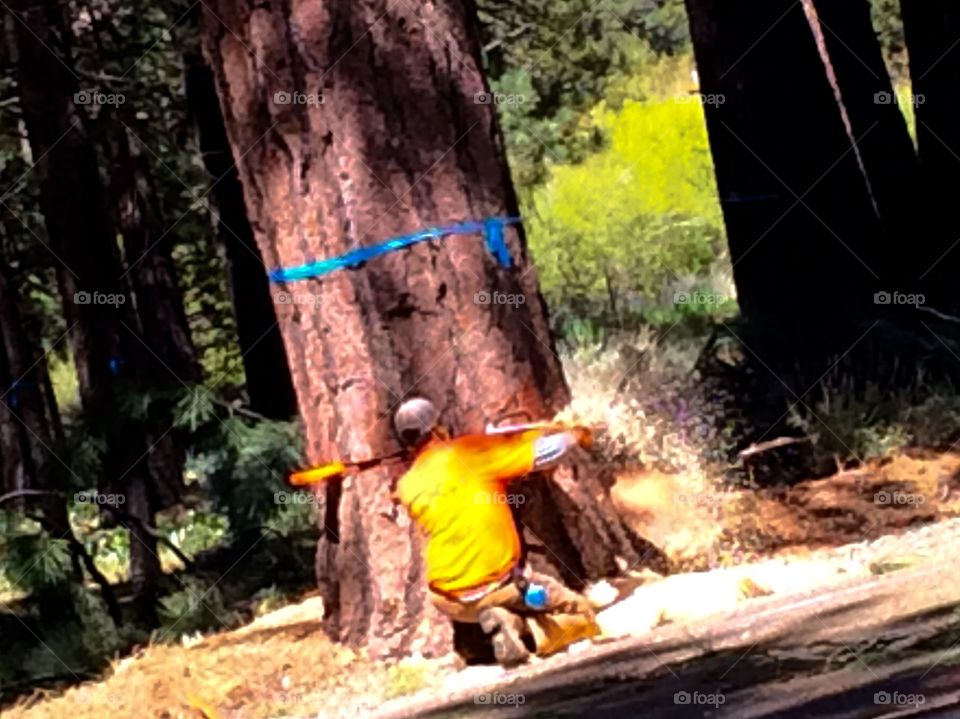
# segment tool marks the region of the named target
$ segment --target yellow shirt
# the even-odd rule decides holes
[[[521,557],[521,542],[508,502],[507,485],[509,481],[529,473],[534,465],[536,440],[545,434],[540,429],[501,435],[469,435],[450,440],[433,439],[419,455],[410,469],[397,483],[396,496],[427,536],[426,557],[428,580],[431,587],[443,592],[454,592],[474,588],[497,579],[512,569]]]

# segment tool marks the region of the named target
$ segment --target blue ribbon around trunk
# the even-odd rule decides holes
[[[275,283],[283,283],[319,277],[341,269],[354,269],[373,258],[414,245],[420,242],[451,236],[482,233],[488,249],[501,266],[508,268],[512,265],[512,260],[504,239],[504,227],[520,223],[521,217],[492,217],[481,221],[472,221],[449,226],[426,229],[413,234],[397,237],[375,245],[358,248],[340,256],[295,267],[275,269],[269,272],[269,280]]]

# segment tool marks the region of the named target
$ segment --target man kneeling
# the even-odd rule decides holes
[[[551,578],[523,566],[520,536],[509,507],[508,484],[513,480],[551,467],[575,445],[588,446],[592,440],[589,430],[581,428],[568,430],[532,429],[500,434],[470,435],[451,439],[444,429],[438,426],[439,412],[427,399],[413,399],[404,403],[395,414],[395,427],[403,443],[411,449],[415,458],[408,472],[398,481],[394,495],[426,535],[426,562],[431,600],[445,614],[455,621],[478,624],[491,637],[497,662],[510,667],[526,661],[530,655],[523,638],[529,636],[538,655],[550,654],[578,640],[600,634],[590,601]]]

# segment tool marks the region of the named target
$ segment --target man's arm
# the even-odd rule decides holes
[[[588,447],[593,442],[589,430],[578,428],[558,433],[545,435],[537,439],[534,444],[534,459],[532,471],[540,471],[550,468],[560,461],[572,448],[578,445]]]
[[[451,444],[452,460],[455,469],[503,481],[509,481],[526,475],[531,472],[546,469],[557,462],[576,444],[586,447],[590,446],[591,434],[587,428],[574,428],[564,431],[551,430],[546,427],[506,434],[471,435],[459,438]]]

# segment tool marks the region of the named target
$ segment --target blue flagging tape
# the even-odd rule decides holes
[[[27,389],[37,386],[34,383],[28,380],[17,380],[12,383],[8,389],[8,393],[10,398],[9,405],[12,409],[18,409],[20,402],[20,390]]]
[[[449,226],[430,228],[408,235],[397,237],[375,245],[358,248],[340,256],[295,267],[273,269],[268,275],[271,282],[280,283],[316,278],[341,269],[354,269],[373,258],[414,245],[420,242],[448,237],[454,235],[483,234],[487,248],[501,266],[508,268],[512,265],[512,259],[505,242],[504,227],[520,223],[521,217],[493,217],[480,221],[473,221]]]
[[[115,376],[119,375],[120,371],[126,364],[126,360],[121,357],[113,356],[109,360],[108,365],[110,372]]]

